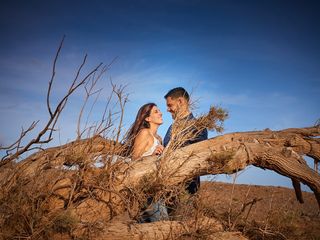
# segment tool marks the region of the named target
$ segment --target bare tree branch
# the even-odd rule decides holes
[[[58,49],[55,56],[53,65],[51,79],[50,78],[47,94],[47,106],[50,116],[50,117],[54,117],[53,116],[50,104],[50,96],[52,84],[55,76],[56,70],[56,64],[62,48],[65,37],[65,35],[64,35],[62,40],[61,41]]]
[[[76,75],[67,93],[60,101],[56,107],[53,112],[50,103],[50,97],[51,89],[53,82],[55,74],[56,63],[63,44],[64,37],[60,44],[54,60],[53,66],[53,70],[51,78],[49,84],[47,95],[47,106],[50,116],[49,120],[43,128],[36,137],[31,140],[24,146],[20,146],[21,142],[27,134],[35,127],[38,122],[33,122],[27,130],[21,132],[19,139],[13,144],[8,147],[2,148],[7,150],[7,154],[1,159],[0,166],[1,166],[17,158],[24,153],[30,150],[34,144],[41,144],[50,142],[52,139],[52,135],[60,115],[66,104],[68,99],[72,93],[87,81],[92,75],[98,71],[102,64],[101,63],[87,74],[81,81],[77,81],[81,71],[86,62],[87,56],[86,54],[80,66],[77,71]],[[46,133],[48,135],[44,140],[43,137]],[[10,153],[14,150],[16,150],[15,153]]]

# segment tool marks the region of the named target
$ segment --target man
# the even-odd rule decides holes
[[[193,115],[190,110],[189,95],[185,89],[181,87],[176,88],[172,89],[163,97],[166,99],[167,111],[171,113],[174,122],[182,120],[190,120],[195,119]],[[198,142],[208,139],[208,133],[206,128],[199,133],[197,133],[195,137],[191,139],[186,140],[181,146],[186,146]],[[194,178],[189,182],[188,181],[186,188],[189,193],[192,194],[196,193],[200,185],[200,177],[198,176]],[[168,129],[164,139],[164,147],[166,147],[171,139],[172,124]]]

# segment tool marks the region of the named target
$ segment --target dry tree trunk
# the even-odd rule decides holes
[[[131,185],[138,184],[142,177],[150,173],[160,167],[159,171],[162,176],[163,183],[167,185],[174,185],[192,178],[193,175],[220,174],[229,174],[241,170],[250,165],[266,169],[272,170],[284,176],[290,177],[296,186],[297,197],[299,196],[300,186],[299,181],[309,186],[314,193],[320,207],[320,178],[319,174],[308,166],[302,156],[310,156],[317,162],[320,158],[320,126],[315,127],[290,129],[279,131],[272,131],[268,130],[262,131],[234,133],[227,134],[220,136],[176,150],[171,156],[167,156],[159,160],[154,157],[149,157],[140,161],[134,162],[131,166],[124,179],[123,185]]]
[[[197,175],[232,173],[239,171],[250,165],[275,171],[292,179],[299,198],[300,182],[309,186],[313,191],[320,207],[320,175],[308,166],[302,156],[311,156],[316,162],[320,157],[320,128],[318,127],[288,129],[280,131],[270,131],[270,130],[250,132],[232,133],[223,135],[176,150],[169,155],[165,155],[159,158],[155,157],[147,157],[137,161],[127,163],[117,162],[113,163],[109,172],[102,168],[96,168],[86,162],[91,163],[94,158],[110,153],[110,149],[115,149],[113,142],[97,136],[89,139],[80,140],[58,147],[36,153],[21,162],[10,165],[5,165],[0,168],[0,179],[1,189],[5,192],[20,179],[33,179],[25,182],[25,186],[31,188],[46,189],[48,196],[44,201],[52,211],[62,209],[72,209],[72,214],[75,214],[81,223],[102,223],[113,226],[107,223],[116,216],[139,207],[131,205],[130,198],[140,189],[147,185],[161,190],[179,185]],[[128,224],[119,230],[124,236],[137,238],[141,233],[147,236],[158,238],[158,234],[181,234],[181,223],[176,222],[169,224],[153,223],[149,225],[139,224]],[[113,234],[115,227],[105,228],[100,232],[101,236]],[[63,169],[62,165],[70,165],[79,166],[79,170]],[[80,230],[83,225],[76,228]],[[184,233],[189,232],[184,228]],[[150,231],[154,226],[154,232]]]
[[[134,189],[147,180],[155,182],[159,185],[173,186],[186,181],[196,175],[219,174],[230,174],[243,169],[250,165],[274,171],[284,176],[290,177],[295,185],[296,191],[300,191],[300,182],[309,186],[314,193],[320,207],[320,175],[308,166],[302,156],[311,156],[316,162],[320,157],[320,134],[319,126],[306,128],[288,129],[280,131],[272,131],[268,130],[262,131],[232,133],[223,135],[176,150],[169,156],[164,156],[160,158],[150,156],[143,159],[118,166],[116,175],[112,177],[112,183],[113,191],[119,192],[124,189]],[[78,161],[76,153],[80,153],[80,162],[85,158],[93,158],[108,152],[113,147],[113,143],[100,137],[76,141],[65,145],[34,154],[17,164],[19,176],[34,176],[41,169],[47,169],[64,164],[74,158]],[[86,174],[87,179],[103,173],[103,169],[92,168]],[[4,173],[10,171],[3,171],[0,175],[2,179],[8,180]]]

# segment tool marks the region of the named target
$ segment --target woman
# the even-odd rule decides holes
[[[128,140],[128,152],[132,159],[135,160],[145,156],[155,155],[159,155],[162,153],[163,149],[161,137],[156,133],[159,127],[163,122],[162,117],[162,113],[154,103],[149,103],[142,106],[139,110],[137,114],[136,119],[129,131],[127,138]]]
[[[160,136],[157,133],[158,128],[163,122],[162,117],[162,113],[154,103],[149,103],[142,106],[139,110],[137,114],[136,119],[129,131],[127,139],[128,139],[128,144],[129,156],[131,156],[132,160],[135,160],[145,156],[156,155],[160,155],[163,151],[162,141]],[[153,222],[161,220],[168,220],[168,216],[167,209],[161,200],[152,204],[153,198],[149,197],[147,201],[149,206],[148,208],[143,210],[141,218],[138,221],[142,223],[147,222]]]

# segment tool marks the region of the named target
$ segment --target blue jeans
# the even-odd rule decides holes
[[[169,217],[166,206],[165,205],[160,199],[158,202],[153,203],[145,210],[144,210],[139,222],[142,223],[154,222],[164,220],[169,220]]]

